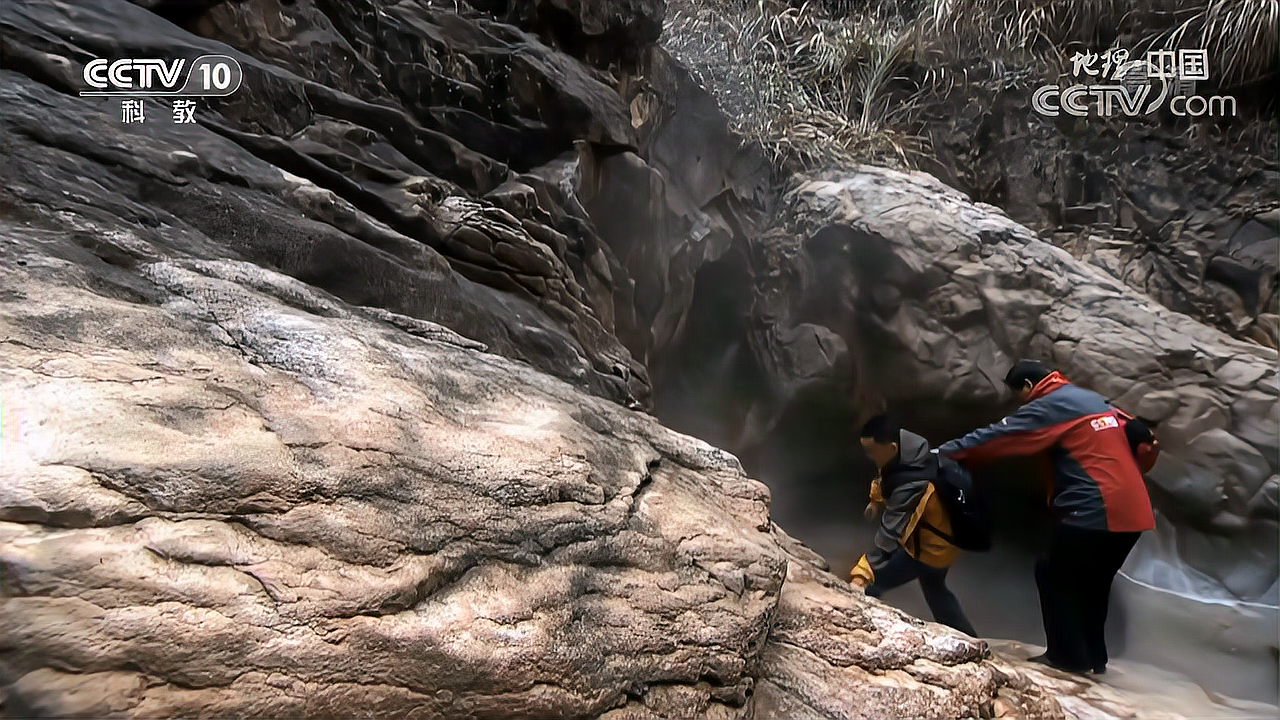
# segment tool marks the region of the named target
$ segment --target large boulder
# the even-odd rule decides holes
[[[725,258],[721,284],[731,287],[692,312],[698,320],[690,332],[718,334],[713,347],[697,349],[704,364],[686,363],[686,386],[710,388],[692,412],[719,416],[717,442],[743,452],[792,426],[798,417],[832,412],[832,405],[850,408],[837,424],[847,433],[848,418],[886,404],[938,441],[999,418],[1013,400],[1001,381],[1008,366],[1021,356],[1047,359],[1076,381],[1157,422],[1165,452],[1149,479],[1159,511],[1173,520],[1183,560],[1243,599],[1273,594],[1278,575],[1273,477],[1277,472],[1277,351],[1244,341],[1165,308],[1096,267],[1043,240],[993,206],[973,202],[929,175],[865,167],[800,182],[783,200],[779,228],[751,243],[739,258]],[[750,391],[725,384],[740,376],[753,377]],[[707,359],[725,358],[719,368]]]
[[[1236,347],[1156,307],[1089,293],[1096,272],[1073,289],[1033,271],[1026,288],[1014,276],[1047,251],[1024,230],[929,183],[865,170],[862,179],[807,186],[789,199],[789,225],[767,234],[774,181],[760,151],[731,134],[712,97],[653,43],[663,14],[661,1],[410,2],[91,0],[0,5],[1,195],[0,374],[5,400],[0,535],[0,703],[19,714],[240,715],[418,714],[423,715],[875,715],[903,707],[922,716],[1059,712],[1049,694],[1115,714],[1090,684],[1067,684],[982,655],[975,643],[864,601],[767,519],[768,494],[722,453],[622,409],[650,406],[652,368],[670,417],[714,442],[746,448],[782,425],[796,433],[888,400],[940,426],[998,409],[1000,364],[1022,352],[1084,346],[1083,379],[1130,389],[1124,401],[1165,421],[1172,448],[1155,479],[1185,556],[1242,596],[1274,582],[1277,425],[1273,356],[1220,360]],[[118,101],[77,98],[90,57],[190,57],[229,53],[245,68],[245,85],[230,98],[201,101],[196,125],[170,125],[168,104],[148,100],[145,126],[120,123]],[[1234,230],[1216,274],[1267,295],[1267,215]],[[1093,313],[1156,332],[1151,346],[1089,331]],[[953,262],[954,244],[985,248],[990,264]]]
[[[507,356],[517,358],[623,404],[646,406],[651,402],[647,371],[615,336],[612,312],[614,288],[627,286],[626,272],[596,235],[571,187],[547,189],[561,157],[579,147],[607,153],[637,147],[628,107],[609,76],[493,17],[453,3],[278,3],[267,0],[183,6],[150,2],[155,12],[122,0],[93,0],[81,3],[6,4],[0,11],[5,95],[6,177],[15,196],[57,211],[80,209],[108,225],[119,223],[180,228],[166,235],[167,251],[202,258],[236,257],[268,265],[355,302],[445,324]],[[232,97],[202,101],[196,125],[170,125],[168,103],[147,101],[145,126],[119,123],[119,101],[77,98],[84,63],[92,57],[194,57],[208,52],[232,55],[244,68],[244,83]],[[94,245],[103,253],[130,254],[106,241]]]
[[[437,324],[347,302],[285,275],[243,261],[157,258],[123,269],[86,252],[77,235],[34,221],[4,221],[0,229],[0,388],[4,401],[0,513],[0,707],[16,716],[457,717],[1065,717],[1126,717],[1142,709],[1142,699],[994,657],[979,642],[872,601],[828,573],[819,558],[770,522],[768,489],[744,475],[735,457],[529,367],[494,354]]]
[[[1088,77],[1053,49],[1093,41],[1050,19],[1031,44],[1002,44],[1005,6],[976,10],[970,5],[857,1],[729,3],[672,1],[664,44],[695,72],[740,127],[766,138],[789,165],[811,168],[830,156],[872,158],[923,169],[974,199],[1003,208],[1012,218],[1168,307],[1234,335],[1275,349],[1280,331],[1279,225],[1277,218],[1280,160],[1276,156],[1275,82],[1247,81],[1216,64],[1207,81],[1181,81],[1179,90],[1154,84],[1150,98],[1182,92],[1224,102],[1206,118],[1175,114],[1168,103],[1147,115],[1128,116],[1111,109],[1047,117],[1035,108],[1036,90],[1054,84],[1064,88]],[[1154,34],[1198,31],[1165,11],[1134,11],[1110,23],[1106,43],[1134,53]],[[867,48],[893,39],[906,49],[879,68]],[[886,70],[889,82],[863,83],[859,72]],[[864,109],[852,86],[883,103]],[[1238,49],[1254,48],[1270,59],[1261,35]],[[841,119],[862,129],[858,134],[840,134]]]
[[[203,248],[181,246],[182,253],[207,258],[235,256],[268,265],[356,302],[445,324],[487,345],[625,405],[652,406],[651,375],[674,357],[665,351],[684,333],[699,271],[767,224],[773,191],[771,169],[759,149],[732,134],[714,99],[655,44],[665,11],[662,0],[483,2],[327,2],[323,0],[178,3],[92,0],[82,3],[8,4],[1,11],[2,68],[13,71],[6,124],[22,197],[57,209],[73,204],[58,178],[30,169],[57,156],[102,185],[79,192],[74,202],[126,221],[154,215],[202,237]],[[172,126],[165,101],[148,101],[145,128],[113,122],[118,101],[67,98],[83,89],[82,67],[92,57],[193,57],[206,53],[230,54],[244,67],[244,83],[232,97],[200,101],[198,127]],[[136,158],[115,162],[120,147],[136,148]]]

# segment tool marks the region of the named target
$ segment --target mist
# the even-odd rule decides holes
[[[1235,599],[1218,584],[1187,567],[1175,555],[1176,530],[1162,517],[1157,531],[1145,534],[1113,586],[1107,633],[1112,659],[1139,662],[1183,675],[1209,692],[1274,705],[1280,697],[1275,588],[1268,595],[1269,602],[1251,603]],[[761,442],[736,450],[748,473],[770,486],[774,521],[823,556],[836,576],[844,578],[871,544],[876,526],[862,517],[874,471],[858,444],[852,417],[827,405],[804,405],[784,413]],[[982,637],[1041,646],[1044,636],[1033,569],[1047,524],[1043,503],[1029,481],[1030,469],[1015,461],[977,475],[992,508],[997,540],[989,553],[965,553],[951,568],[947,581]],[[686,379],[675,399],[659,403],[659,416],[669,425],[712,441],[732,441],[735,428],[714,410],[751,408],[758,389],[742,383],[751,374],[741,348],[728,348],[709,366],[701,383]],[[919,618],[932,619],[917,583],[887,592],[882,600]],[[929,440],[935,446],[950,438],[930,433]],[[902,421],[912,429],[910,413]]]
[[[851,348],[846,377],[795,389],[771,387],[753,349],[748,262],[732,253],[698,273],[693,303],[681,337],[656,364],[656,414],[666,424],[736,453],[748,473],[769,485],[772,495],[772,517],[780,526],[823,556],[836,576],[844,578],[871,544],[876,526],[862,517],[875,471],[856,440],[858,421],[883,407],[859,396],[858,386],[876,384],[869,376],[884,372],[873,348]],[[1108,646],[1113,658],[1144,663],[1184,675],[1210,692],[1273,704],[1279,699],[1275,588],[1259,603],[1240,602],[1218,583],[1187,567],[1177,556],[1178,529],[1162,517],[1158,531],[1146,533],[1115,582],[1108,624]],[[974,626],[984,637],[1043,646],[1044,636],[1033,569],[1048,526],[1047,512],[1030,464],[1015,459],[982,470],[975,476],[991,508],[997,541],[989,553],[965,553],[949,572],[949,583]],[[933,446],[994,420],[1015,407],[1011,400],[999,405],[969,408],[938,402],[895,406],[890,409],[907,428],[925,436]],[[932,619],[916,583],[888,592],[882,600],[918,617]],[[832,282],[821,290],[834,298],[842,290]]]

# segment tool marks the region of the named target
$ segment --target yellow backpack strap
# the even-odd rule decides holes
[[[929,483],[921,497],[910,518],[904,528],[900,541],[905,543],[906,539],[909,538],[916,529],[924,514],[928,503],[935,491],[933,483]]]

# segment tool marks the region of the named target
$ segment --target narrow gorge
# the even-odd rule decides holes
[[[621,718],[1248,717],[1275,710],[1280,522],[1280,412],[1275,334],[1280,166],[1261,154],[1205,186],[1165,179],[1160,208],[1138,208],[1153,237],[1181,222],[1178,236],[1140,251],[1037,210],[1028,176],[1006,175],[1030,194],[977,192],[949,148],[967,131],[956,119],[936,141],[938,167],[894,168],[868,162],[797,166],[742,130],[676,7],[659,0],[45,0],[0,4],[0,493],[0,713],[7,717],[585,717]],[[961,560],[959,588],[987,642],[923,621],[915,598],[870,599],[843,580],[870,532],[860,517],[872,473],[854,435],[858,420],[888,406],[936,442],[997,419],[1012,406],[1002,373],[1019,357],[1043,357],[1121,406],[1157,421],[1165,450],[1148,483],[1161,523],[1130,558],[1114,624],[1127,665],[1103,683],[1024,662],[1040,631],[1028,558],[1037,540],[1012,466],[986,480],[1008,491],[996,553]],[[245,75],[234,95],[198,100],[195,124],[169,123],[167,102],[146,100],[147,124],[121,123],[119,99],[82,97],[84,64],[95,58],[195,57],[233,56]],[[1025,134],[1002,109],[1004,136]]]

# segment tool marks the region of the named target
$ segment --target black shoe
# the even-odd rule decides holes
[[[1033,657],[1028,658],[1027,661],[1029,662],[1047,665],[1052,665],[1047,653],[1043,653]]]
[[[1107,671],[1107,666],[1105,662],[1100,664],[1095,664],[1092,669],[1092,673],[1099,675],[1105,674]]]
[[[1028,662],[1032,662],[1044,665],[1063,672],[1079,674],[1084,674],[1090,670],[1086,667],[1076,667],[1062,664],[1050,658],[1047,652],[1031,658],[1028,658]]]

